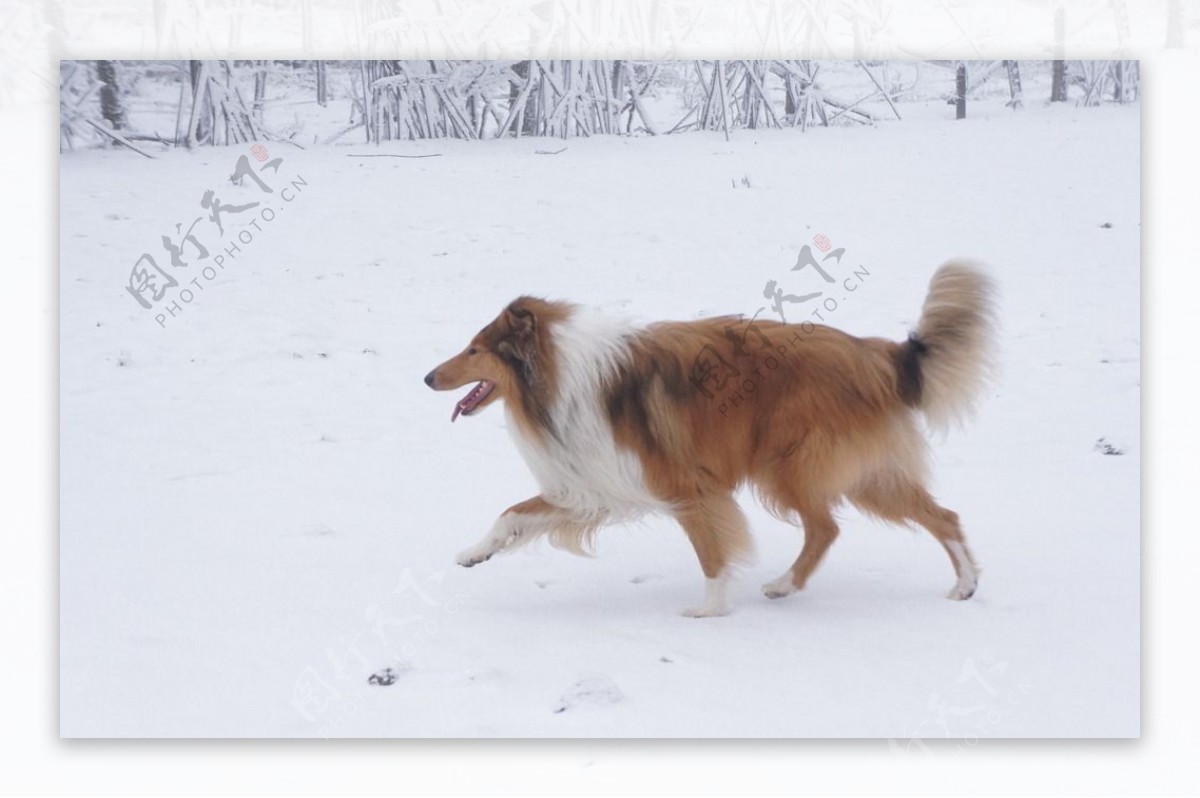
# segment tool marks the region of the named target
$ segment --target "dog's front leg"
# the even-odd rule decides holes
[[[489,531],[478,543],[460,553],[457,558],[457,563],[465,567],[471,567],[486,561],[496,554],[518,546],[537,536],[547,533],[556,519],[561,520],[562,510],[547,503],[540,495],[511,506],[498,518]]]
[[[727,584],[732,566],[748,557],[752,547],[745,517],[731,495],[712,495],[680,506],[676,509],[676,517],[693,544],[705,576],[705,597],[702,604],[683,610],[685,616],[698,618],[724,615],[729,612],[726,596]]]

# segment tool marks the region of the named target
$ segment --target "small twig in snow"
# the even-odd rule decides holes
[[[358,157],[362,158],[379,157],[387,157],[413,159],[425,158],[440,157],[441,153],[433,153],[435,154],[411,155],[389,154],[347,154],[347,157]]]

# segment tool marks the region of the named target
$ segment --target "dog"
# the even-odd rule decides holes
[[[734,566],[746,560],[752,548],[746,520],[733,495],[740,486],[749,484],[775,517],[803,525],[803,547],[790,569],[761,588],[773,600],[803,589],[840,531],[832,513],[843,500],[884,521],[925,527],[946,550],[957,577],[948,598],[968,600],[977,590],[979,571],[955,512],[939,505],[928,492],[927,444],[918,415],[934,430],[966,420],[990,377],[995,323],[994,283],[978,265],[962,260],[945,263],[932,277],[918,324],[905,342],[855,337],[828,326],[749,320],[739,315],[637,327],[570,303],[523,296],[512,302],[459,353],[430,371],[424,382],[441,392],[476,383],[454,407],[451,420],[474,416],[502,400],[515,444],[541,487],[540,494],[507,508],[479,543],[459,554],[458,563],[469,568],[539,538],[575,553],[588,554],[599,527],[657,512],[673,515],[688,536],[705,577],[704,601],[683,613],[694,618],[727,614],[727,583]]]

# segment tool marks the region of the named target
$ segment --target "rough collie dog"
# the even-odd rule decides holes
[[[944,546],[958,578],[948,597],[968,600],[976,590],[979,572],[955,513],[937,504],[927,490],[927,446],[917,416],[939,429],[968,415],[989,371],[994,311],[990,278],[969,263],[952,261],[934,273],[917,328],[905,342],[853,337],[834,328],[727,317],[633,327],[571,304],[528,297],[515,299],[458,354],[430,371],[424,382],[439,392],[476,383],[455,406],[452,417],[473,416],[502,399],[515,442],[541,488],[540,494],[507,508],[480,542],[460,554],[457,562],[469,568],[542,536],[558,547],[586,554],[598,527],[655,512],[672,514],[689,537],[706,578],[705,599],[683,614],[700,617],[727,613],[726,585],[732,566],[748,556],[752,543],[734,492],[748,482],[775,516],[803,524],[804,544],[792,567],[762,588],[768,598],[781,598],[803,588],[840,531],[832,513],[844,499],[877,518],[925,527]]]

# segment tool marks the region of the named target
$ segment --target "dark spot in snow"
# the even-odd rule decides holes
[[[367,347],[362,350],[363,355],[364,354],[378,355],[378,352],[372,348]]]
[[[328,358],[328,353],[322,352],[318,352],[317,355],[320,358]]]
[[[672,663],[675,661],[665,656],[661,656],[659,659],[660,662],[665,663]]]
[[[367,680],[369,684],[381,686],[389,686],[395,683],[397,676],[396,672],[391,668],[384,668],[384,669],[370,675]]]
[[[1098,226],[1104,229],[1111,229],[1113,226],[1111,222],[1106,222],[1101,224]]]
[[[1116,456],[1124,455],[1125,451],[1115,446],[1102,437],[1097,440],[1094,449],[1105,455]]]

